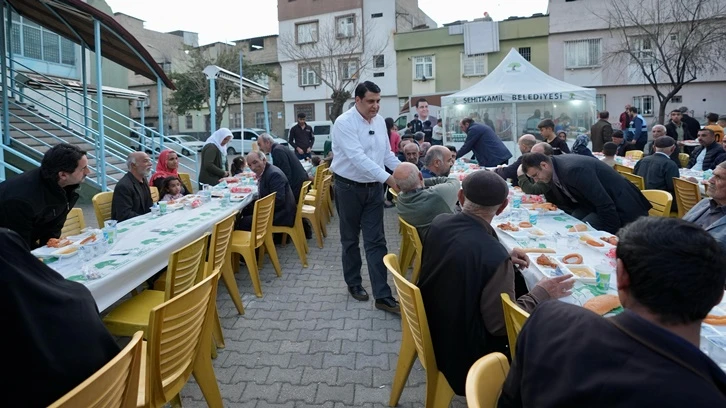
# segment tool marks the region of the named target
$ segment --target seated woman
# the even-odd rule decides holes
[[[19,407],[46,407],[88,378],[118,354],[120,349],[102,322],[94,299],[89,290],[82,284],[65,279],[31,254],[27,245],[18,234],[8,229],[0,228],[0,300],[3,304],[0,324],[6,334],[0,337],[0,347],[6,351],[4,367],[9,375],[0,384],[0,390],[4,406]]]
[[[584,134],[581,134],[577,136],[572,148],[572,153],[591,157],[595,157],[590,149],[587,147],[590,140],[588,136]]]
[[[191,193],[178,176],[178,169],[179,161],[177,153],[174,150],[168,149],[160,153],[157,163],[156,170],[149,183],[157,188],[160,193],[163,189],[164,178],[175,177],[179,179],[182,188],[181,193],[183,196]]]

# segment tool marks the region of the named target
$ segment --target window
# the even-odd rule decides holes
[[[185,116],[185,125],[186,129],[193,129],[193,116],[189,114]]]
[[[434,56],[421,56],[419,57],[413,57],[414,77],[415,80],[421,80],[432,79],[435,73],[434,68]]]
[[[633,98],[633,102],[632,106],[636,107],[641,115],[646,116],[653,116],[654,98],[651,96],[638,96]]]
[[[340,79],[356,79],[358,76],[358,60],[339,60]]]
[[[76,44],[32,22],[21,17],[14,13],[13,15],[10,39],[12,52],[17,55],[21,55],[25,57],[44,61],[52,63],[75,66],[76,64]]]
[[[263,129],[267,129],[267,124],[271,124],[272,117],[271,112],[268,112],[267,118],[269,122],[265,123],[265,117],[264,112],[256,112],[255,115],[255,126],[258,128]]]
[[[587,39],[589,40],[566,41],[565,44],[565,48],[566,68],[570,69],[575,68],[597,67],[600,66],[601,52],[601,48],[600,39]]]
[[[211,130],[211,116],[210,114],[206,114],[204,115],[205,125],[205,130],[206,132],[210,132]]]
[[[326,116],[325,120],[330,120],[331,116],[332,118],[332,113],[333,103],[331,102],[327,103],[326,103],[325,109],[326,107]],[[314,130],[314,134],[323,134],[319,132],[317,130],[318,127],[317,126]],[[326,134],[330,134],[329,130],[328,131]]]
[[[315,104],[296,104],[293,106],[294,110],[294,115],[295,119],[299,113],[305,113],[307,123],[315,120]]]
[[[651,38],[646,36],[639,37],[632,38],[632,44],[633,48],[632,52],[633,58],[642,63],[647,64],[653,62],[653,49],[652,45]]]
[[[252,51],[256,51],[264,49],[264,38],[254,38],[249,41],[249,49],[252,53]]]
[[[596,109],[599,113],[606,110],[606,95],[604,94],[597,94],[596,97]]]
[[[234,113],[230,113],[230,120],[231,126],[229,127],[236,128],[241,128],[242,126],[241,114],[240,112],[236,112]]]
[[[384,72],[376,72],[378,73],[373,73],[373,77],[382,77],[384,76]]]
[[[254,81],[263,86],[269,88],[269,76],[265,74],[261,73],[254,76],[253,79]]]
[[[313,65],[299,65],[299,86],[303,87],[308,86],[315,86],[320,85],[320,80],[317,73],[320,69],[320,64],[318,63]]]
[[[355,15],[346,15],[348,16],[336,17],[336,38],[352,38],[355,34]]]
[[[676,95],[672,97],[670,102],[673,103],[682,103],[682,96],[680,95]]]
[[[383,13],[372,13],[371,16],[371,18],[378,18],[383,17]]]
[[[373,68],[385,68],[385,56],[383,55],[374,55],[373,58]]]
[[[306,23],[300,23],[296,25],[296,44],[303,44],[314,43],[318,41],[318,21]]]
[[[530,61],[531,63],[531,47],[520,47],[518,50],[519,54],[527,61]]]
[[[487,61],[486,54],[471,55],[471,56],[462,53],[462,75],[465,77],[477,76],[481,76],[486,75]]]
[[[164,61],[162,62],[157,62],[157,63],[162,69],[167,74],[171,72],[171,62]]]

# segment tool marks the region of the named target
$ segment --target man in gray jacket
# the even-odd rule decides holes
[[[400,190],[397,201],[397,207],[400,218],[417,228],[420,239],[424,240],[429,227],[434,218],[441,214],[454,214],[457,201],[457,196],[460,189],[460,181],[443,177],[435,177],[424,179],[421,173],[415,165],[407,162],[398,166],[393,173],[393,177]]]
[[[700,226],[708,232],[726,249],[726,162],[722,162],[714,169],[712,177],[709,180],[709,198],[704,198],[693,207],[684,215],[683,220],[695,223]]]

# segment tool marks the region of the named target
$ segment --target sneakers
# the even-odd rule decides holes
[[[376,299],[375,303],[375,307],[378,309],[397,314],[400,314],[400,307],[397,301],[392,297],[385,297],[387,298]]]

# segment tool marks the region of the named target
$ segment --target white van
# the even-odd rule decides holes
[[[323,153],[325,142],[331,140],[332,132],[333,122],[329,121],[310,121],[305,123],[312,127],[315,140],[312,151],[316,153]],[[284,139],[289,140],[289,132],[292,127],[297,125],[297,122],[289,125],[285,131]]]

